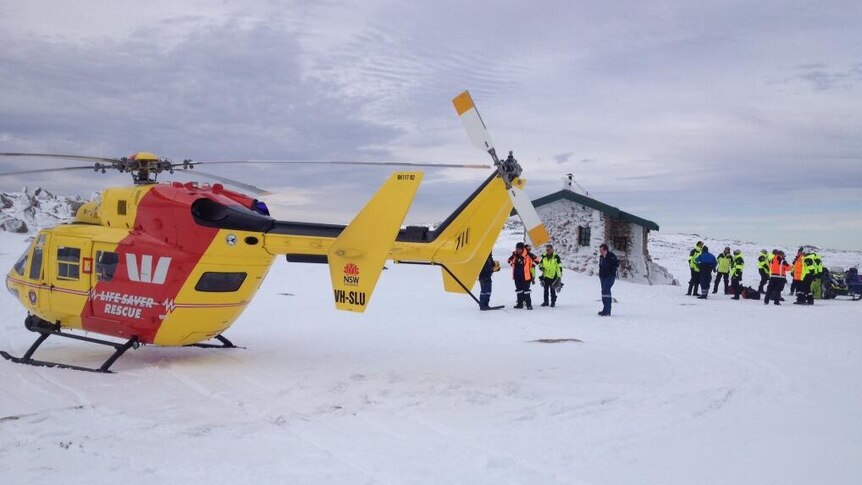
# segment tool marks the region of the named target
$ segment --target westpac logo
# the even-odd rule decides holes
[[[129,252],[126,256],[126,260],[128,275],[130,281],[155,284],[164,284],[166,279],[172,257],[159,257],[153,272],[153,255],[141,255],[139,265],[138,256]]]

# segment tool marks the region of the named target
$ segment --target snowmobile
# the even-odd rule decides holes
[[[849,296],[851,300],[856,301],[862,299],[862,282],[859,278],[858,271],[855,267],[845,271],[841,268],[834,268],[828,269],[824,268],[821,277],[823,291],[822,296],[823,299],[834,299],[839,296]]]

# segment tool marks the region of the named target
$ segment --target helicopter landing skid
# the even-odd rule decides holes
[[[216,344],[199,343],[187,345],[188,347],[211,348],[240,348],[245,349],[245,347],[237,346],[225,337],[221,335],[216,335],[218,336],[212,337],[222,343],[220,344],[222,345]]]
[[[140,344],[137,337],[133,336],[125,343],[119,343],[61,332],[59,325],[54,325],[40,319],[36,323],[33,319],[39,318],[31,315],[26,318],[25,325],[29,329],[41,334],[22,357],[15,357],[4,351],[0,351],[0,356],[15,363],[52,368],[59,368],[102,373],[113,373],[108,368],[130,348],[138,348]],[[94,368],[33,359],[33,355],[40,345],[52,335],[113,347],[116,351],[98,368]]]

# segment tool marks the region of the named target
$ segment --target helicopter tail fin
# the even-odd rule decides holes
[[[502,229],[504,223],[509,216],[513,207],[502,179],[495,174],[490,177],[458,208],[436,229],[432,240],[426,244],[416,245],[405,242],[391,257],[397,261],[404,262],[428,262],[441,265],[444,287],[447,292],[467,293],[475,282]]]
[[[475,282],[502,229],[512,210],[512,204],[509,199],[504,182],[498,177],[494,176],[475,196],[468,200],[460,212],[456,211],[451,222],[439,235],[440,246],[432,260],[445,266],[442,270],[444,288],[446,292],[465,293],[469,291],[462,286],[472,287]]]
[[[397,172],[392,174],[347,227],[341,232],[327,252],[327,256],[336,307],[341,310],[363,312],[368,304],[386,260],[390,256],[390,252],[422,178],[422,172]]]

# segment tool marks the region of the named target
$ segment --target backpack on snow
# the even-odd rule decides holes
[[[760,293],[755,288],[748,286],[749,287],[744,287],[741,291],[742,298],[747,299],[760,300]]]

